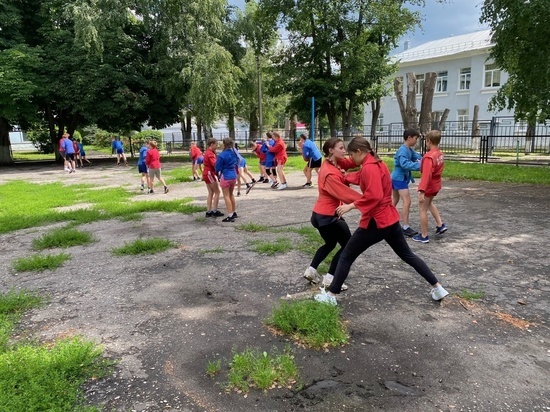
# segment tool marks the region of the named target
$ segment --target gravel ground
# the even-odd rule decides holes
[[[307,226],[317,190],[300,188],[304,176],[292,172],[287,191],[274,191],[261,184],[237,200],[238,221],[234,224],[203,218],[203,212],[192,215],[149,213],[140,221],[105,221],[82,225],[80,229],[93,233],[99,242],[67,250],[74,257],[58,270],[39,273],[13,273],[12,260],[32,253],[31,242],[55,226],[46,226],[0,235],[0,291],[23,287],[50,296],[50,304],[27,314],[21,326],[43,341],[79,334],[103,346],[108,357],[120,360],[112,377],[86,385],[87,399],[109,411],[415,411],[550,411],[550,273],[548,254],[550,191],[545,187],[474,182],[446,181],[436,201],[450,231],[426,244],[411,243],[411,247],[424,258],[450,292],[483,290],[486,297],[473,304],[452,296],[437,304],[428,298],[429,287],[384,244],[377,244],[357,260],[348,278],[349,290],[338,300],[349,328],[350,344],[321,352],[306,349],[268,331],[262,322],[283,296],[315,292],[301,277],[310,259],[296,250],[277,256],[261,256],[251,250],[250,240],[275,240],[281,233],[248,233],[236,229],[240,223],[252,222],[281,228]],[[287,346],[294,348],[303,387],[299,390],[279,388],[263,393],[252,389],[247,396],[223,391],[226,368],[214,380],[206,375],[207,362],[222,358],[226,366],[233,352],[249,346],[265,350]],[[36,182],[92,183],[107,187],[123,185],[136,193],[136,199],[169,199],[193,197],[197,204],[205,205],[206,191],[202,182],[171,185],[169,194],[144,195],[138,191],[139,178],[135,168],[115,167],[112,161],[95,163],[70,175],[61,171],[59,166],[29,165],[2,169],[0,183],[16,178]],[[113,257],[109,251],[127,242],[147,236],[162,236],[178,243],[179,247],[148,257]],[[410,214],[413,227],[418,225],[418,208],[414,204]],[[354,210],[347,220],[354,231],[358,215]],[[298,234],[284,233],[286,237],[299,241]],[[178,165],[166,163],[167,170]]]

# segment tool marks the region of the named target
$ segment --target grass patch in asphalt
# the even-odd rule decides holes
[[[285,253],[293,249],[293,244],[289,238],[278,238],[273,241],[259,241],[261,240],[249,241],[253,246],[254,251],[260,254],[267,255],[273,255]]]
[[[200,250],[202,251],[198,252],[202,255],[206,254],[217,253],[222,253],[225,251],[223,247],[216,247],[216,248]]]
[[[4,353],[7,349],[7,343],[15,324],[19,321],[21,313],[29,309],[39,306],[42,302],[42,298],[37,295],[24,290],[20,291],[15,291],[13,290],[6,293],[0,293],[0,354]]]
[[[13,261],[13,268],[18,272],[33,271],[37,271],[41,272],[48,269],[53,271],[59,267],[65,262],[71,258],[71,254],[62,253],[58,254],[37,254],[26,257],[18,258]]]
[[[298,371],[293,354],[288,347],[283,353],[278,353],[276,349],[273,350],[273,354],[251,348],[247,348],[242,352],[234,354],[229,366],[228,381],[226,388],[229,390],[235,390],[239,392],[248,392],[250,388],[254,387],[261,390],[265,390],[279,386],[290,387],[295,384],[298,378]]]
[[[134,255],[145,254],[154,254],[162,252],[168,249],[176,246],[175,243],[167,239],[159,238],[151,238],[147,239],[138,239],[133,242],[125,243],[123,247],[116,248],[112,250],[112,254],[116,256]]]
[[[100,378],[110,372],[110,363],[101,357],[102,351],[89,342],[76,338],[59,341],[52,346],[39,346],[20,343],[8,346],[8,341],[15,325],[23,312],[42,304],[43,299],[37,295],[26,291],[11,291],[4,294],[0,293],[0,400],[1,410],[8,412],[31,411],[99,411],[99,409],[85,405],[84,396],[80,386],[90,378]]]
[[[6,233],[22,229],[58,222],[67,222],[75,225],[116,218],[122,220],[134,220],[139,219],[139,214],[146,212],[157,212],[190,214],[206,210],[206,207],[189,204],[193,199],[189,198],[166,201],[129,201],[135,194],[121,187],[117,188],[98,188],[91,185],[71,185],[65,186],[60,182],[41,184],[30,183],[23,181],[11,181],[0,185],[0,233]],[[57,208],[74,206],[80,204],[92,204],[86,208],[75,210],[61,211]],[[24,208],[19,206],[24,203]],[[14,203],[13,199],[19,200]]]
[[[168,184],[175,183],[189,182],[193,182],[192,170],[191,166],[183,166],[172,169],[168,171],[163,171],[163,176]]]
[[[348,343],[348,337],[344,326],[340,318],[340,310],[338,306],[321,304],[313,300],[297,300],[299,301],[281,302],[279,306],[274,309],[270,317],[265,321],[266,325],[272,327],[281,332],[294,338],[312,348],[317,349],[325,348],[331,346],[339,346]]]
[[[485,292],[480,290],[481,291],[470,291],[466,289],[462,289],[461,291],[456,293],[456,295],[465,300],[470,301],[478,300],[482,299],[485,295]]]
[[[221,360],[219,359],[214,361],[209,361],[207,365],[206,372],[209,376],[213,377],[219,373],[221,372]]]
[[[45,234],[39,238],[33,240],[32,245],[34,250],[41,250],[53,248],[66,248],[74,246],[88,244],[94,242],[94,238],[90,233],[77,230],[73,228],[59,228],[61,229],[56,229]]]

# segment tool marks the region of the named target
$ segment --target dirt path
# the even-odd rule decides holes
[[[304,177],[296,172],[289,177],[290,190],[275,192],[262,185],[237,200],[240,218],[234,225],[201,218],[203,214],[189,215],[150,213],[140,222],[107,221],[83,225],[80,229],[92,232],[99,241],[91,245],[69,249],[73,259],[54,272],[13,274],[11,260],[32,253],[31,242],[52,227],[40,227],[0,236],[0,291],[15,287],[38,290],[52,298],[48,305],[27,315],[23,327],[33,329],[40,340],[79,334],[104,345],[107,355],[121,360],[113,377],[87,387],[89,401],[103,404],[108,411],[397,411],[550,411],[550,270],[548,252],[550,194],[547,189],[529,186],[447,181],[437,203],[450,230],[442,237],[422,246],[411,242],[411,247],[422,256],[451,292],[483,290],[486,297],[474,305],[452,296],[440,304],[430,301],[426,282],[396,258],[386,244],[378,244],[357,260],[348,279],[349,289],[339,301],[352,338],[349,345],[325,352],[303,349],[263,328],[262,321],[283,296],[308,290],[301,276],[310,259],[296,250],[279,256],[261,256],[251,250],[249,240],[281,238],[281,233],[248,233],[235,229],[242,221],[280,227],[308,226],[316,189],[299,189]],[[294,348],[304,388],[296,393],[283,388],[263,393],[252,390],[248,396],[224,393],[219,384],[226,376],[213,380],[205,374],[207,362],[222,358],[226,366],[232,352],[250,346],[268,350],[289,344]],[[203,183],[172,184],[170,194],[140,195],[136,170],[104,164],[83,169],[69,175],[54,167],[1,169],[0,184],[13,178],[39,182],[63,180],[69,183],[91,182],[100,185],[127,185],[141,199],[194,197],[199,204],[206,202]],[[178,242],[180,247],[152,257],[112,257],[109,250],[130,241],[155,234]],[[414,226],[418,226],[418,209],[414,205],[411,216]],[[359,215],[351,213],[347,220],[353,230]],[[283,234],[298,241],[298,234]]]

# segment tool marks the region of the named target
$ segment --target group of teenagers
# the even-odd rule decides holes
[[[405,237],[406,228],[401,226],[399,213],[396,206],[400,198],[407,197],[404,193],[412,179],[411,170],[420,170],[422,178],[417,190],[421,217],[421,234],[413,234],[428,241],[427,210],[431,211],[437,221],[436,234],[440,235],[447,230],[432,200],[441,188],[441,175],[444,165],[443,155],[439,149],[441,133],[437,130],[426,133],[427,153],[422,157],[414,151],[413,147],[420,134],[414,130],[405,130],[404,135],[404,145],[397,151],[394,161],[396,173],[391,174],[388,168],[371,147],[370,142],[362,137],[354,137],[346,148],[340,138],[331,138],[325,142],[322,149],[325,157],[318,172],[318,198],[313,208],[311,223],[318,231],[324,243],[317,251],[303,276],[310,282],[324,285],[315,297],[316,301],[337,305],[337,294],[348,288],[344,283],[355,260],[371,246],[384,240],[402,260],[414,268],[431,286],[431,297],[438,302],[448,294],[424,261],[410,249]],[[358,228],[352,235],[343,215],[356,208],[361,214]],[[321,277],[317,271],[319,265],[339,245],[339,249],[332,259],[327,275]],[[360,192],[353,189],[349,185],[359,186]],[[358,171],[347,172],[358,167]]]
[[[421,233],[414,233],[411,237],[420,236],[422,244],[429,242],[427,211],[431,211],[436,221],[436,234],[441,235],[447,230],[433,201],[441,188],[441,176],[444,165],[444,158],[439,148],[442,133],[432,130],[425,135],[428,152],[422,157],[413,148],[420,134],[414,130],[406,130],[403,135],[404,143],[395,155],[393,175],[375,152],[368,141],[362,137],[354,137],[346,148],[341,138],[331,138],[325,142],[322,148],[325,161],[307,149],[314,144],[304,135],[300,136],[300,146],[307,164],[304,172],[307,180],[304,187],[312,187],[311,170],[318,170],[318,197],[312,212],[311,223],[319,232],[324,244],[318,248],[303,277],[312,283],[324,285],[315,297],[317,301],[337,305],[336,296],[348,287],[344,283],[355,260],[371,246],[385,240],[400,258],[415,269],[432,287],[430,294],[434,300],[438,301],[449,295],[424,261],[411,250],[404,235],[411,235],[408,219],[410,200],[408,184],[413,181],[411,171],[420,170],[423,178],[417,189],[420,209]],[[202,156],[202,178],[208,190],[206,217],[225,216],[218,209],[221,187],[227,211],[223,222],[234,222],[237,217],[234,190],[241,175],[242,159],[232,139],[226,138],[222,140],[223,150],[217,154],[218,140],[211,138],[206,141],[206,149]],[[287,185],[283,167],[287,159],[285,142],[277,132],[270,133],[260,142],[255,142],[250,146],[260,159],[261,181],[272,181],[278,177],[282,185]],[[358,228],[352,235],[343,215],[356,208],[361,214]],[[318,267],[338,245],[339,249],[332,259],[328,273],[323,278],[317,271]],[[403,228],[400,223],[400,215],[396,206],[401,198],[408,207],[403,209]],[[273,154],[273,164],[267,158],[267,154]],[[360,192],[349,186],[359,186]]]
[[[79,139],[72,137],[69,133],[64,133],[60,139],[58,149],[60,154],[64,161],[64,170],[70,173],[76,172],[76,167],[83,167],[85,162],[90,165],[92,163],[86,158],[86,154],[83,145]]]

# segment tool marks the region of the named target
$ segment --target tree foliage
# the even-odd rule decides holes
[[[395,69],[389,60],[389,54],[400,37],[418,22],[418,15],[404,7],[404,0],[348,0],[340,1],[308,0],[291,1],[287,0],[261,0],[260,4],[266,14],[278,17],[288,34],[288,40],[278,57],[276,67],[281,83],[281,90],[292,94],[291,105],[297,113],[308,107],[311,96],[316,98],[318,115],[327,115],[332,135],[336,135],[337,121],[341,117],[344,134],[349,134],[353,117],[359,107],[377,98],[384,89],[380,86]]]
[[[493,32],[492,39],[495,44],[491,50],[491,55],[498,66],[509,74],[508,80],[499,90],[497,94],[491,101],[490,108],[499,110],[506,109],[513,110],[517,119],[527,119],[532,125],[536,120],[543,121],[550,119],[550,100],[548,92],[550,85],[550,27],[547,22],[547,17],[550,12],[550,0],[485,0],[482,12],[481,21],[489,24]]]

